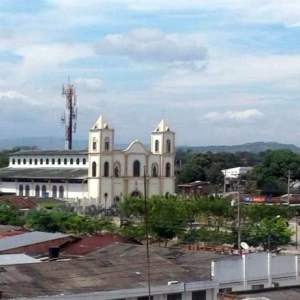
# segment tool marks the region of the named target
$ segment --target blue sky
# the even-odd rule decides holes
[[[149,135],[163,116],[167,119],[170,127],[177,132],[177,143],[183,145],[235,144],[258,141],[275,141],[300,145],[300,134],[298,128],[300,121],[300,2],[292,0],[281,1],[237,0],[125,0],[35,0],[0,0],[0,93],[1,113],[0,139],[31,136],[64,136],[64,130],[60,123],[60,114],[64,107],[64,101],[61,95],[61,87],[70,76],[77,89],[79,115],[76,139],[86,139],[88,130],[101,113],[116,130],[116,141],[122,143],[137,139],[149,144]]]

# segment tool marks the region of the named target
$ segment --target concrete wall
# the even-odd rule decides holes
[[[300,284],[298,266],[298,257],[294,255],[282,255],[274,256],[265,252],[263,253],[255,253],[243,255],[242,257],[221,260],[212,263],[212,273],[213,279],[219,282],[221,288],[232,288],[233,291],[246,290],[251,289],[253,285],[263,284],[265,288],[274,286],[274,282],[282,286],[295,285]]]

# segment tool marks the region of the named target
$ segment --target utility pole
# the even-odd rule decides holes
[[[145,219],[145,229],[146,245],[147,259],[148,277],[148,292],[149,300],[151,300],[151,284],[150,267],[150,262],[149,245],[148,226],[148,217],[147,198],[147,191],[146,172],[146,168],[144,165],[144,201]]]
[[[241,213],[240,210],[241,206],[240,199],[240,177],[238,177],[238,251],[240,256],[241,250],[241,228],[240,224],[241,222],[240,223],[241,215],[240,217]]]
[[[290,179],[291,173],[289,169],[288,174],[288,185],[287,190],[288,202],[288,206],[290,206]]]

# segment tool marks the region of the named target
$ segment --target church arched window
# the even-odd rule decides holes
[[[79,165],[80,163],[80,159],[78,157],[76,160],[76,164]]]
[[[42,197],[45,197],[45,195],[47,191],[46,185],[43,185],[42,188]]]
[[[109,164],[110,163],[106,162],[104,164],[104,177],[109,177]]]
[[[47,158],[46,161],[46,165],[49,165],[49,158]]]
[[[61,163],[61,159],[59,157],[58,161],[58,165],[62,164]]]
[[[134,160],[133,167],[133,177],[140,177],[140,163],[137,159],[135,162]]]
[[[24,189],[23,185],[19,185],[19,196],[23,196]]]
[[[54,185],[52,187],[52,196],[53,198],[57,198],[57,187],[58,186]]]
[[[105,139],[105,151],[109,151],[109,139],[107,136]]]
[[[25,196],[28,197],[30,196],[30,186],[27,184],[25,187]]]
[[[117,178],[121,176],[121,167],[119,162],[115,162],[114,165],[114,177],[115,177]]]
[[[97,175],[97,166],[96,162],[93,162],[92,165],[92,177],[96,177]]]
[[[53,157],[52,161],[52,165],[56,164],[55,163],[55,159]]]
[[[41,157],[40,162],[40,164],[43,165],[43,159]]]
[[[41,186],[37,185],[35,187],[35,197],[38,197],[36,198],[40,197],[40,187]]]
[[[18,163],[20,166],[21,162],[21,159],[18,159]]]
[[[29,164],[32,165],[32,159],[29,159]]]
[[[166,143],[167,152],[170,153],[171,153],[171,142],[169,138]]]
[[[157,139],[155,142],[155,152],[159,152],[159,142]]]
[[[167,163],[166,166],[166,177],[170,177],[171,175],[171,167],[170,163]]]
[[[155,162],[152,166],[152,177],[158,177],[158,166]]]
[[[37,166],[38,161],[36,158],[34,161],[35,166],[36,164]]]
[[[15,159],[12,159],[12,163],[14,166],[15,162]]]
[[[86,163],[86,158],[83,158],[83,165],[87,164]]]
[[[95,152],[97,149],[97,140],[94,136],[93,140],[92,147]]]
[[[65,157],[64,161],[64,165],[67,165],[67,159]]]
[[[25,166],[26,162],[26,159],[23,159],[23,163]]]
[[[61,184],[61,186],[59,186],[59,198],[64,198],[64,188]]]
[[[70,163],[72,166],[74,161],[73,158],[70,159]]]

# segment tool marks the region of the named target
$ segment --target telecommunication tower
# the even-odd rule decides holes
[[[67,150],[71,150],[72,148],[72,139],[73,133],[77,132],[76,131],[77,109],[76,105],[77,99],[74,85],[70,85],[70,79],[68,83],[65,87],[63,84],[62,91],[62,96],[65,96],[66,100],[66,110],[62,113],[61,117],[61,121],[65,126],[65,149]]]

